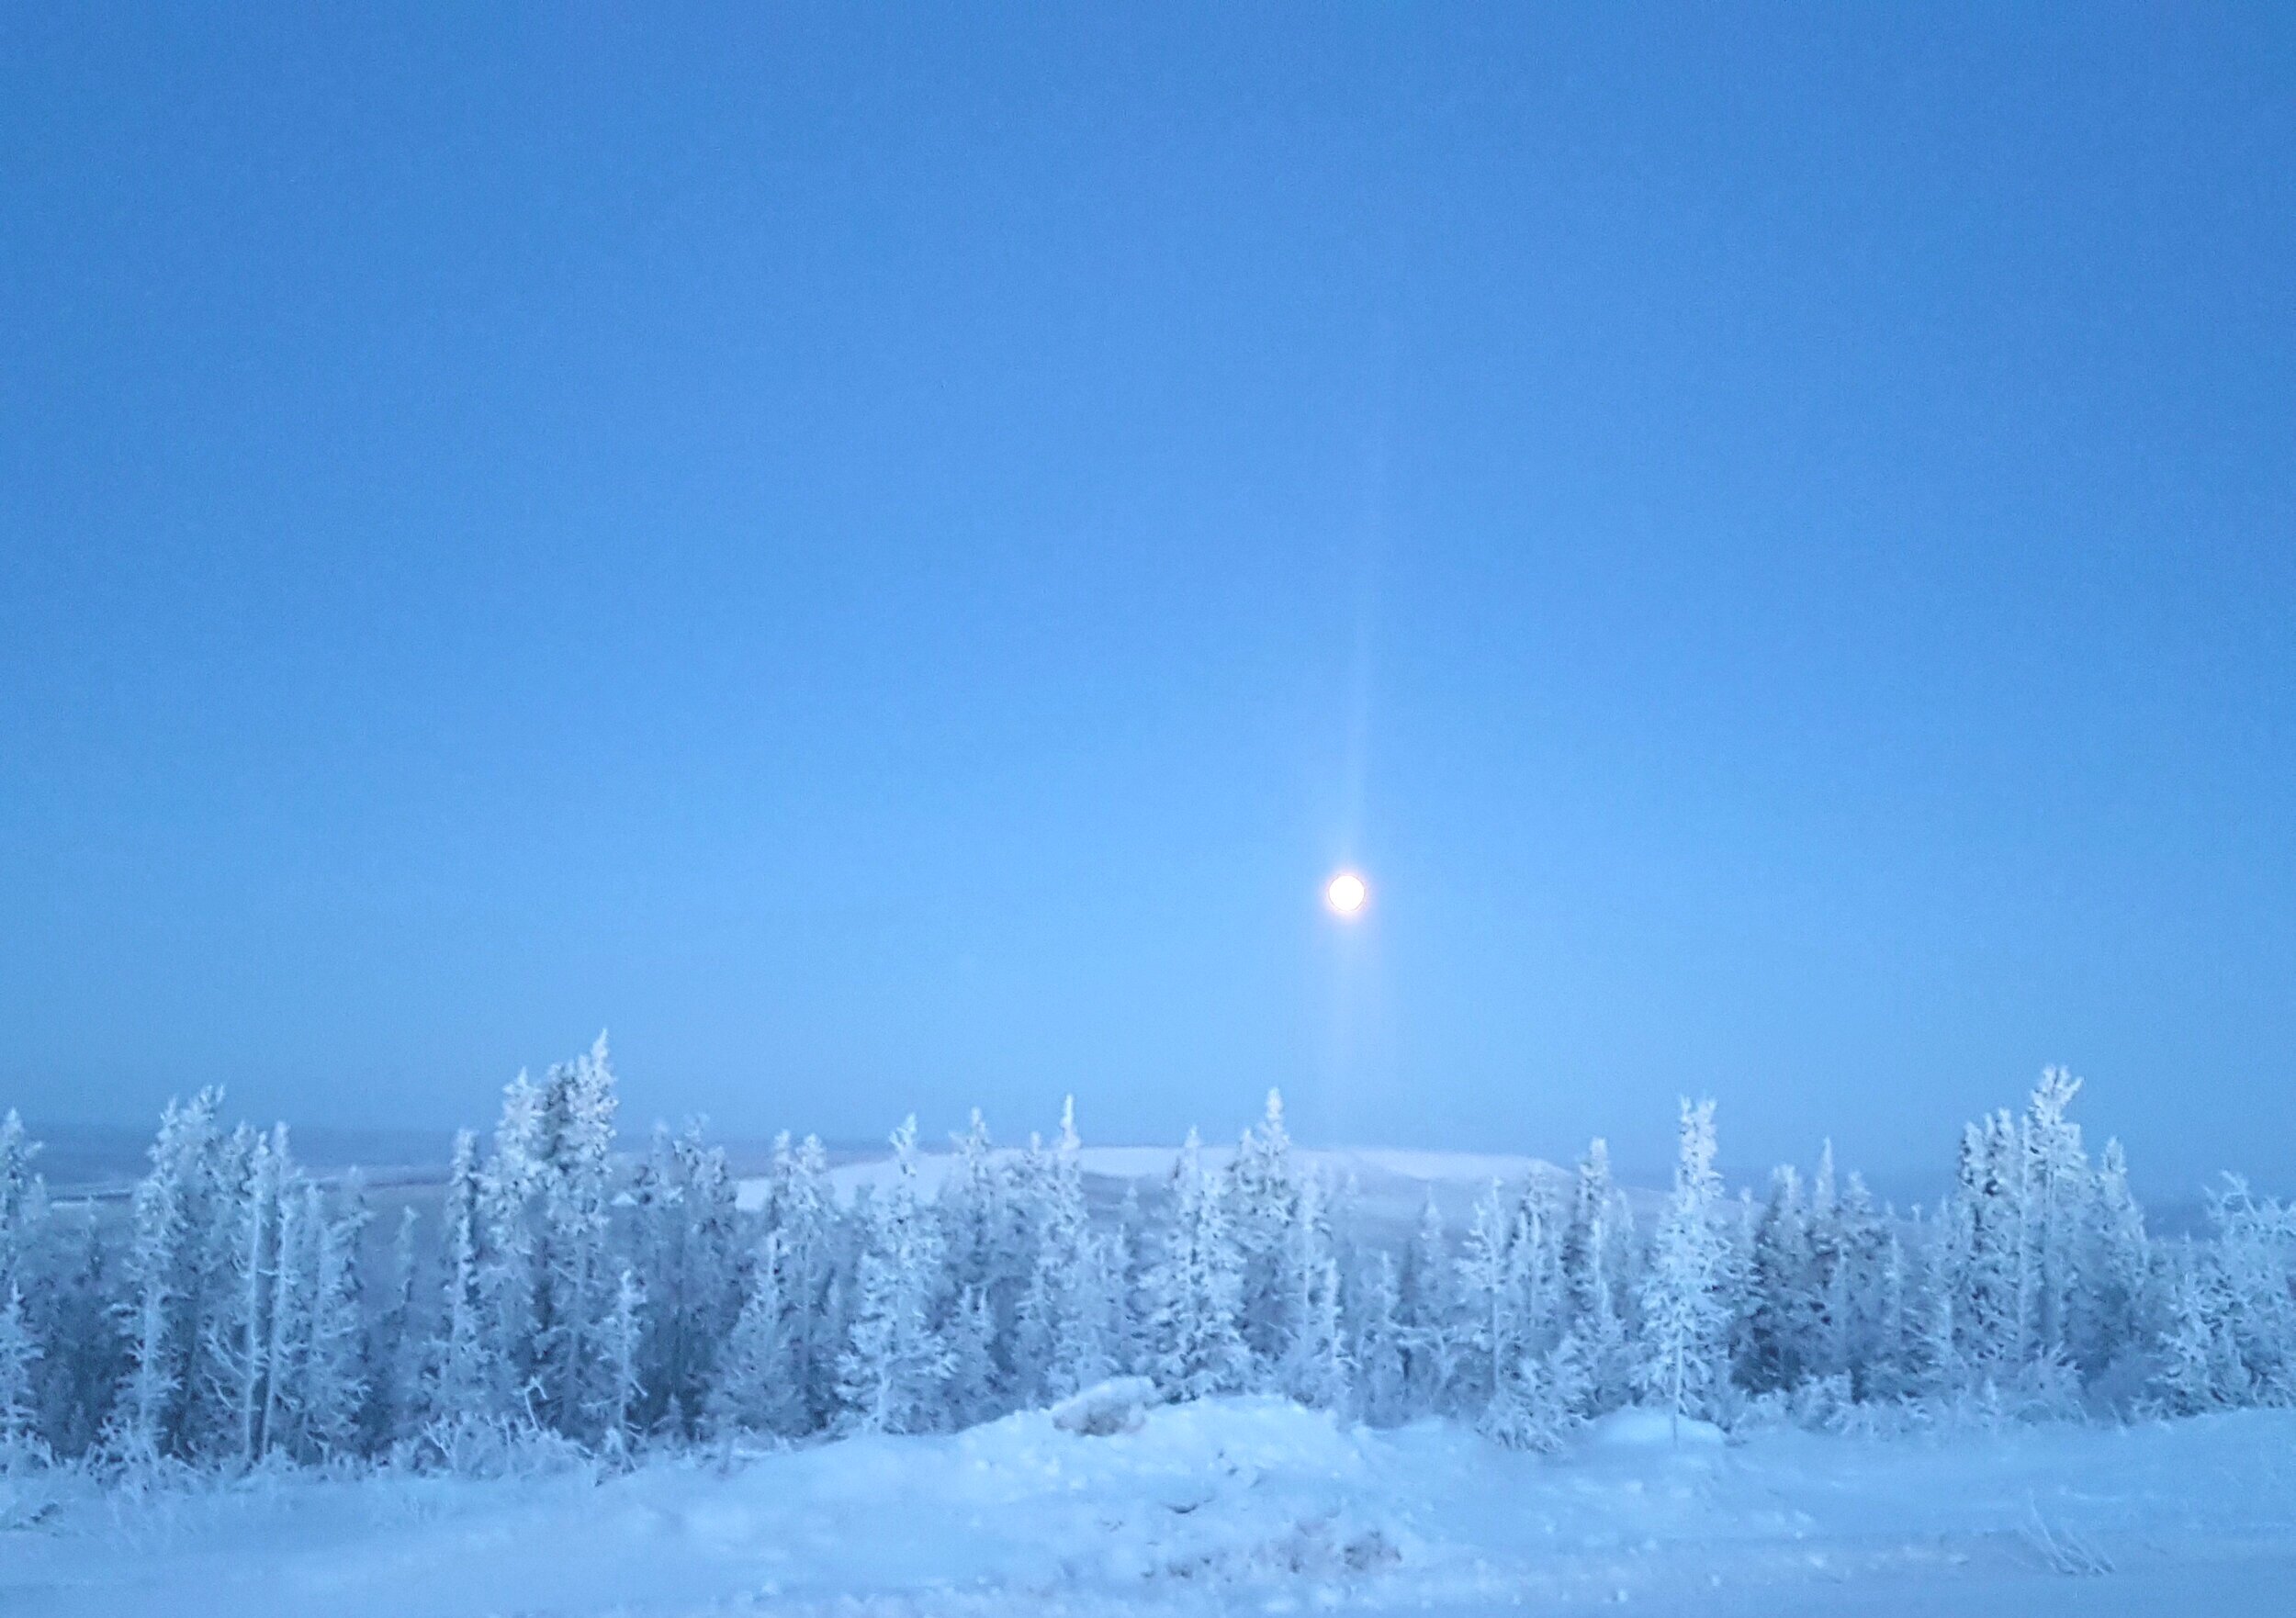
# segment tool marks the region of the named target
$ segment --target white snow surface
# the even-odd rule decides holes
[[[1125,1614],[1397,1610],[1454,1614],[1626,1609],[1665,1614],[2191,1614],[2246,1618],[2296,1612],[2296,1411],[2253,1411],[2130,1429],[2050,1427],[1880,1440],[1769,1432],[1739,1444],[1639,1415],[1611,1419],[1560,1457],[1511,1454],[1444,1422],[1375,1433],[1270,1399],[1150,1408],[1136,1429],[1095,1437],[1062,1430],[1042,1411],[944,1436],[854,1439],[809,1448],[516,1479],[282,1477],[123,1499],[73,1482],[0,1479],[0,1612],[17,1618],[136,1614],[463,1618],[491,1614],[694,1618],[721,1614]]]

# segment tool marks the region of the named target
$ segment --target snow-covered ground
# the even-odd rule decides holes
[[[1238,1399],[1151,1410],[1134,1432],[1083,1437],[1034,1412],[951,1436],[860,1439],[784,1453],[507,1481],[392,1478],[346,1483],[296,1478],[132,1499],[0,1493],[0,1611],[14,1618],[138,1614],[425,1618],[478,1614],[1095,1613],[1411,1610],[1457,1614],[1616,1608],[1680,1614],[2210,1614],[2212,1618],[2280,1618],[2296,1610],[2296,1413],[2256,1411],[2123,1430],[2046,1428],[1884,1442],[1777,1433],[1727,1445],[1699,1431],[1671,1443],[1662,1421],[1626,1411],[1557,1458],[1511,1454],[1443,1423],[1378,1433],[1274,1400]]]

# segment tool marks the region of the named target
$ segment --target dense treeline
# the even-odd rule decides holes
[[[840,1200],[818,1140],[778,1141],[760,1208],[742,1210],[722,1151],[659,1129],[634,1166],[614,1157],[614,1082],[603,1040],[584,1058],[510,1085],[490,1143],[459,1135],[434,1230],[411,1210],[376,1232],[358,1177],[323,1185],[297,1168],[284,1130],[225,1129],[213,1092],[166,1111],[126,1225],[86,1206],[50,1207],[15,1116],[0,1127],[0,1468],[72,1461],[135,1469],[381,1460],[472,1466],[524,1440],[558,1439],[609,1456],[678,1443],[950,1429],[1064,1398],[1117,1374],[1147,1376],[1169,1398],[1271,1391],[1378,1424],[1447,1414],[1516,1446],[1550,1447],[1581,1420],[1634,1401],[1729,1423],[1776,1418],[1846,1426],[1956,1416],[2132,1416],[2296,1399],[2296,1212],[2226,1180],[2205,1242],[2150,1238],[2116,1142],[2091,1161],[2067,1112],[2078,1082],[2051,1070],[2019,1117],[2001,1111],[1964,1132],[1952,1193],[1931,1215],[1877,1208],[1856,1174],[1777,1169],[1763,1197],[1727,1196],[1716,1172],[1712,1104],[1683,1107],[1676,1177],[1646,1237],[1595,1141],[1572,1177],[1491,1186],[1458,1232],[1429,1205],[1415,1234],[1389,1242],[1354,1216],[1348,1194],[1291,1152],[1277,1098],[1217,1168],[1190,1135],[1167,1182],[1111,1209],[1090,1209],[1072,1116],[1051,1142],[996,1152],[976,1116],[929,1195],[911,1123],[895,1133],[889,1174]]]

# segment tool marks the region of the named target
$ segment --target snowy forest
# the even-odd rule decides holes
[[[2069,1112],[2079,1081],[2051,1069],[2023,1106],[1969,1125],[1942,1205],[1926,1211],[1877,1206],[1857,1174],[1779,1167],[1761,1192],[1728,1193],[1716,1171],[1714,1106],[1683,1104],[1673,1185],[1637,1219],[1597,1140],[1574,1173],[1489,1186],[1460,1230],[1430,1204],[1416,1231],[1382,1232],[1289,1140],[1278,1097],[1216,1163],[1191,1133],[1168,1178],[1090,1207],[1071,1106],[1052,1140],[997,1152],[976,1113],[938,1176],[925,1175],[913,1120],[893,1134],[890,1174],[848,1197],[835,1193],[820,1141],[779,1140],[760,1207],[745,1207],[724,1152],[690,1129],[617,1154],[615,1081],[603,1038],[587,1056],[509,1085],[490,1141],[459,1134],[436,1219],[410,1209],[379,1230],[357,1174],[324,1184],[297,1168],[285,1129],[225,1128],[214,1092],[167,1108],[130,1205],[50,1202],[15,1115],[0,1129],[0,1466],[76,1466],[123,1478],[295,1465],[487,1470],[539,1444],[613,1460],[683,1445],[809,1443],[853,1433],[951,1431],[1131,1376],[1175,1402],[1235,1391],[1279,1395],[1377,1426],[1454,1417],[1511,1448],[1550,1449],[1590,1418],[1635,1403],[1733,1428],[1771,1421],[1856,1431],[1971,1420],[2129,1420],[2296,1400],[2296,1210],[2223,1180],[2205,1240],[2149,1236],[2117,1141],[2091,1157]]]

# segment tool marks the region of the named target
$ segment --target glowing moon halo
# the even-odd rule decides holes
[[[1361,913],[1367,902],[1368,891],[1367,883],[1359,874],[1352,871],[1341,871],[1330,879],[1324,890],[1324,900],[1327,907],[1333,914],[1343,918],[1351,918]]]

